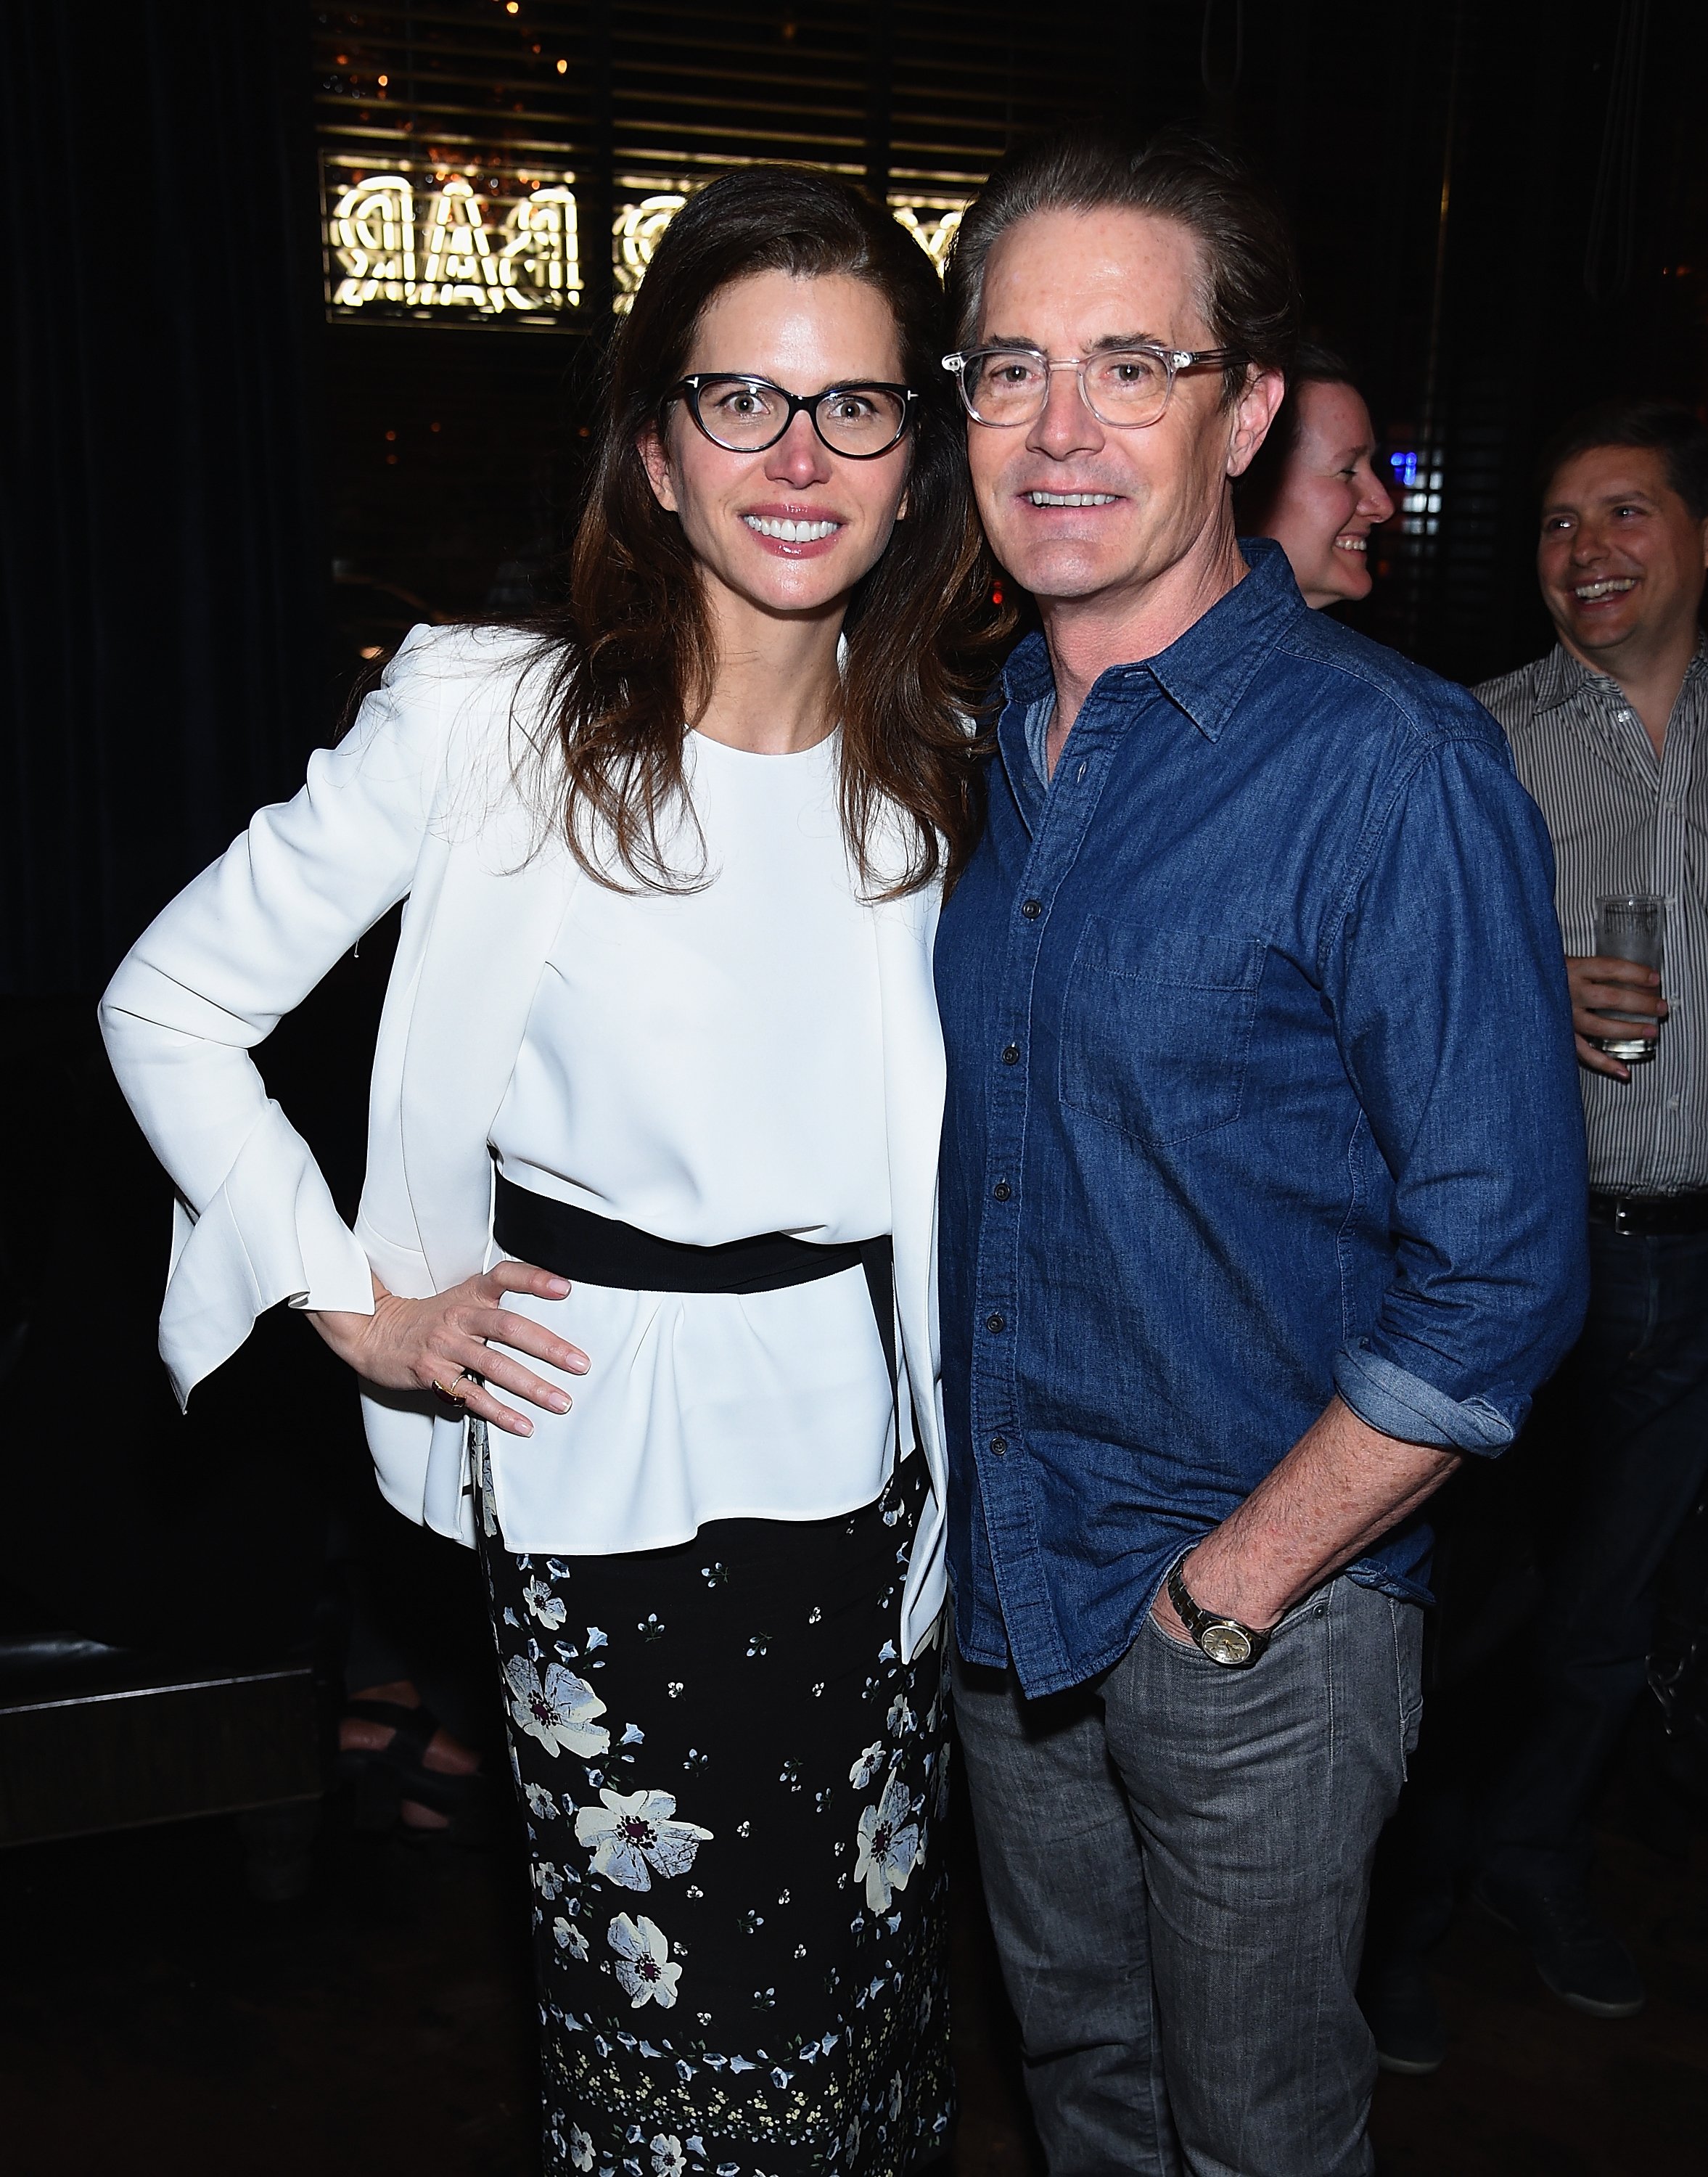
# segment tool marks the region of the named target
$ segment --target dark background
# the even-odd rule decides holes
[[[1694,0],[1129,0],[1113,11],[1030,0],[886,0],[864,6],[426,0],[338,9],[278,0],[21,0],[0,10],[0,581],[5,834],[0,860],[0,1632],[63,1627],[122,1645],[268,1659],[306,1645],[338,1596],[327,1530],[405,1569],[417,1609],[412,1668],[481,1652],[468,1558],[379,1508],[347,1383],[307,1327],[276,1312],[178,1417],[153,1348],[171,1203],[99,1051],[93,1001],[141,926],[332,734],[363,663],[418,619],[499,611],[541,592],[568,524],[613,279],[600,240],[625,182],[765,156],[826,161],[887,192],[965,195],[1018,136],[1064,121],[1198,122],[1243,149],[1285,197],[1299,228],[1310,328],[1356,362],[1387,450],[1418,455],[1423,499],[1381,537],[1367,630],[1464,679],[1538,655],[1551,638],[1534,594],[1531,467],[1542,437],[1577,406],[1620,390],[1708,400],[1708,163],[1701,156],[1708,8]],[[255,2169],[523,2167],[532,2091],[526,1974],[504,1930],[521,1927],[499,1862],[384,1863],[345,1855],[303,1924],[233,1912],[232,1836],[201,1824],[8,1857],[14,1959],[0,2000],[17,2169],[226,2168],[234,2137]],[[1377,2108],[1383,2169],[1592,2177],[1690,2168],[1701,2143],[1704,1891],[1623,1840],[1611,1852],[1619,1909],[1658,2001],[1637,2036],[1546,2007],[1525,1959],[1462,1923],[1443,1955],[1457,2045],[1445,2082],[1386,2080]],[[450,157],[574,166],[588,286],[575,330],[329,321],[316,153],[361,152],[375,165],[438,147]],[[269,1040],[262,1064],[348,1210],[359,1185],[367,1058],[390,952],[381,928]],[[976,1995],[961,2009],[964,2170],[1026,2172],[1011,2061]],[[959,1964],[963,1996],[993,1977],[972,1952]]]
[[[1671,1],[1134,0],[1116,14],[1009,0],[687,8],[535,0],[428,0],[336,9],[285,0],[72,0],[0,10],[0,198],[8,208],[0,414],[7,838],[0,865],[1,1345],[15,1511],[0,1527],[0,1592],[93,1630],[177,1636],[189,1614],[262,1628],[304,1620],[317,1581],[329,1479],[371,1494],[352,1410],[303,1325],[272,1321],[177,1420],[152,1350],[170,1197],[117,1099],[93,1034],[93,997],[143,925],[331,734],[361,664],[417,619],[496,611],[540,592],[565,535],[612,289],[600,237],[627,183],[766,156],[823,160],[887,191],[969,194],[1007,145],[1032,129],[1101,116],[1138,129],[1186,118],[1241,145],[1291,206],[1301,238],[1310,327],[1356,358],[1385,441],[1441,477],[1382,538],[1367,629],[1465,679],[1537,655],[1549,637],[1533,591],[1531,466],[1542,435],[1584,401],[1621,389],[1705,398],[1708,168],[1700,154],[1708,8]],[[320,235],[317,151],[554,162],[576,172],[587,292],[574,328],[331,322]],[[268,1044],[265,1070],[348,1204],[359,1182],[366,1056],[387,960],[382,930]]]
[[[258,801],[292,788],[307,750],[331,729],[357,652],[422,616],[474,614],[524,597],[564,535],[610,278],[590,243],[621,175],[753,156],[816,157],[898,189],[927,172],[969,188],[1018,135],[1075,118],[1200,122],[1241,147],[1280,189],[1298,224],[1311,328],[1352,352],[1387,439],[1441,472],[1440,504],[1387,534],[1368,630],[1465,679],[1514,664],[1547,642],[1531,573],[1530,468],[1541,436],[1583,401],[1631,388],[1704,400],[1708,175],[1699,143],[1708,69],[1708,10],[1684,1],[1138,0],[1110,14],[1013,0],[842,6],[576,4],[570,0],[461,0],[333,9],[281,0],[144,0],[95,5],[8,8],[0,31],[0,178],[8,207],[3,559],[10,724],[0,991],[92,994],[150,914],[226,842]],[[314,160],[322,147],[554,151],[578,172],[589,289],[575,330],[326,322]]]
[[[0,28],[0,174],[8,217],[3,554],[9,723],[0,991],[92,994],[150,914],[226,842],[259,800],[288,791],[340,708],[354,654],[425,612],[457,617],[523,597],[565,533],[609,275],[589,241],[621,176],[749,156],[810,156],[900,188],[925,172],[972,186],[1018,134],[1097,115],[1142,128],[1177,117],[1216,128],[1270,176],[1297,220],[1312,330],[1352,352],[1383,434],[1441,473],[1440,503],[1387,535],[1367,629],[1466,680],[1533,656],[1547,639],[1530,573],[1530,465],[1546,428],[1599,393],[1644,389],[1704,401],[1708,172],[1699,145],[1708,74],[1708,10],[1683,0],[1134,0],[1119,11],[1008,0],[914,4],[682,7],[485,0],[325,9],[291,0],[147,0],[6,9]],[[314,146],[554,150],[579,173],[589,287],[577,330],[326,323]]]

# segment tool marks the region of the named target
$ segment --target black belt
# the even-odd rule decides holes
[[[1633,1236],[1657,1236],[1708,1233],[1708,1189],[1696,1189],[1673,1195],[1630,1195],[1593,1192],[1588,1199],[1591,1221],[1610,1227],[1618,1234]]]
[[[499,1174],[496,1176],[494,1239],[507,1255],[576,1281],[619,1290],[741,1294],[781,1289],[825,1279],[858,1266],[863,1269],[888,1372],[900,1450],[898,1360],[895,1327],[892,1242],[889,1235],[856,1242],[815,1244],[778,1232],[705,1247],[666,1241],[623,1223],[524,1189]]]

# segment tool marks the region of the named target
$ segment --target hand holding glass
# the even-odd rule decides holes
[[[1595,912],[1595,955],[1637,963],[1659,973],[1662,964],[1666,906],[1662,896],[1645,892],[1598,897]],[[1602,1050],[1628,1066],[1651,1061],[1656,1053],[1652,1037],[1614,1035],[1598,1039]],[[1607,1009],[1600,1016],[1607,1019],[1644,1023],[1656,1016]]]

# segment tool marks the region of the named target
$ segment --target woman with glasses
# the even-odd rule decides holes
[[[943,1487],[933,1290],[934,1190],[943,1071],[930,965],[938,898],[970,853],[980,814],[962,708],[983,675],[990,586],[936,359],[940,294],[928,259],[885,214],[828,176],[756,167],[710,184],[670,226],[614,349],[565,603],[528,629],[417,629],[295,801],[270,810],[143,936],[103,1001],[112,1062],[183,1198],[161,1338],[181,1396],[237,1347],[260,1310],[289,1300],[357,1373],[382,1491],[401,1511],[481,1551],[530,1842],[549,2169],[653,2177],[902,2172],[942,2148],[948,2114],[944,1972]],[[368,1175],[354,1232],[341,1223],[308,1149],[268,1097],[248,1052],[373,921],[408,899],[374,1067]]]

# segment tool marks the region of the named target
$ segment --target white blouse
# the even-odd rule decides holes
[[[537,987],[515,1069],[489,1138],[502,1170],[515,1183],[671,1241],[707,1247],[776,1230],[820,1243],[857,1241],[891,1231],[876,931],[846,854],[837,804],[838,737],[798,755],[760,756],[691,733],[685,760],[695,817],[670,848],[675,869],[705,869],[704,888],[674,894],[623,893],[578,876]],[[810,1520],[854,1509],[877,1496],[893,1464],[891,1385],[863,1272],[858,1267],[821,1280],[754,1295],[639,1293],[579,1283],[561,1303],[513,1296],[507,1304],[581,1347],[592,1364],[584,1378],[556,1375],[575,1403],[562,1417],[527,1407],[535,1431],[520,1459],[543,1458],[568,1494],[576,1552],[606,1554],[687,1541],[705,1521],[739,1516]]]

